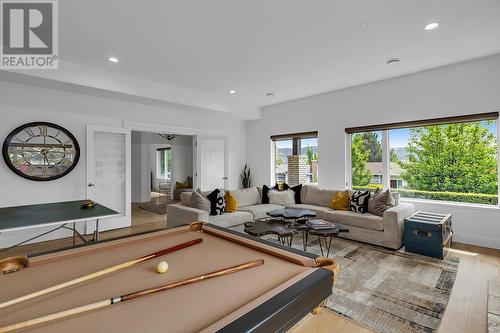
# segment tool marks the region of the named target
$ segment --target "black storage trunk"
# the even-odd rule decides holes
[[[443,259],[451,245],[452,239],[452,223],[451,214],[438,214],[419,211],[405,219],[404,233],[405,239],[405,251],[432,257]]]

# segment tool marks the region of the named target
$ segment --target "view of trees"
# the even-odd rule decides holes
[[[311,161],[319,159],[318,158],[317,152],[313,152],[313,151],[310,146],[307,146],[306,153],[308,164],[311,165]]]
[[[408,147],[409,162],[399,162],[404,170],[402,177],[407,181],[407,187],[415,190],[497,194],[498,181],[497,174],[497,146],[495,136],[479,122],[430,126],[411,129]]]
[[[366,168],[366,164],[369,160],[370,152],[365,145],[365,142],[362,137],[363,134],[355,133],[352,138],[351,152],[352,168],[352,182],[353,186],[363,186],[368,185],[372,177],[371,171]]]
[[[407,148],[408,156],[408,161],[400,161],[393,149],[390,153],[390,162],[396,162],[402,170],[401,178],[405,181],[405,186],[400,192],[416,197],[473,202],[486,203],[497,203],[498,184],[497,165],[497,137],[485,126],[486,122],[469,122],[421,127],[410,129]],[[382,148],[376,132],[358,133],[352,136],[352,186],[368,186],[372,176],[366,166],[367,162],[377,162],[382,161]]]

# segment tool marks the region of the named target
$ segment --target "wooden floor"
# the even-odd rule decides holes
[[[491,249],[456,243],[451,251],[454,255],[459,256],[461,260],[457,277],[439,332],[459,333],[464,332],[471,333],[486,332],[487,282],[491,279],[500,279],[500,250]],[[359,325],[325,309],[316,315],[309,315],[292,329],[292,333],[309,332],[324,333],[328,332],[343,333],[365,333],[371,331]],[[106,239],[165,228],[166,224],[166,216],[153,213],[139,208],[139,204],[132,204],[132,227],[100,233],[102,239]],[[41,252],[71,245],[71,238],[69,238],[21,246],[1,253],[0,258],[21,254]]]

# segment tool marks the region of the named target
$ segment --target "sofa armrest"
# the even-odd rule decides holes
[[[198,209],[186,206],[179,204],[172,204],[167,206],[167,227],[170,228],[192,223],[196,221],[205,222],[209,222],[209,216],[208,212]]]
[[[384,242],[385,246],[394,249],[399,249],[404,243],[404,219],[409,216],[413,214],[414,210],[414,206],[411,204],[400,204],[385,211],[383,215],[384,223]]]

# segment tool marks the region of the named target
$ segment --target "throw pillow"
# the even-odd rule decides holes
[[[297,185],[289,188],[294,192],[295,203],[297,204],[301,204],[301,196],[302,184]]]
[[[360,213],[366,213],[368,209],[368,203],[370,196],[370,191],[355,191],[352,195],[349,201],[349,210]]]
[[[270,189],[267,185],[263,185],[262,190],[262,204],[269,204],[269,199],[268,194],[270,190]]]
[[[238,207],[238,201],[233,197],[229,191],[224,195],[224,198],[226,202],[226,212],[231,213],[237,212],[236,211]]]
[[[226,204],[224,197],[224,190],[216,189],[206,196],[209,201],[210,199],[210,215],[220,215],[224,214],[225,210]]]
[[[268,194],[269,198],[269,203],[272,204],[282,205],[283,206],[293,204],[295,203],[295,192],[290,189],[285,191],[270,190]]]
[[[368,212],[379,216],[383,216],[383,213],[388,209],[395,206],[395,202],[393,197],[389,189],[384,192],[376,194],[375,196],[369,199],[368,204]]]
[[[338,191],[334,197],[333,196],[332,201],[330,205],[331,208],[337,210],[347,211],[349,210],[349,206],[350,196],[348,191]]]
[[[190,207],[202,210],[208,212],[206,213],[210,213],[211,208],[210,205],[211,205],[209,200],[203,196],[199,190],[197,191],[192,193],[189,200],[188,205]]]
[[[186,181],[190,189],[191,187],[192,189],[193,182],[193,178],[190,176],[188,176]]]
[[[180,182],[176,182],[176,189],[181,189],[190,188],[189,184],[187,183],[189,182],[183,182],[185,183]]]

